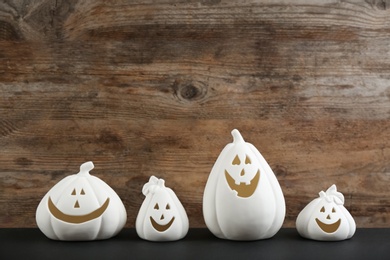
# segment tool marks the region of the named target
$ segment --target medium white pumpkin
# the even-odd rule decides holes
[[[344,198],[343,194],[337,191],[336,185],[332,185],[326,192],[321,191],[319,194],[320,197],[315,199],[308,204],[299,214],[296,221],[296,227],[299,234],[303,237],[310,239],[324,241],[336,241],[348,239],[354,235],[356,228],[355,222],[348,210],[343,206],[344,202]]]
[[[245,142],[238,130],[232,130],[233,143],[228,144],[221,152],[210,173],[205,189],[203,199],[203,213],[206,225],[213,234],[220,238],[234,240],[252,240],[265,239],[274,236],[281,227],[283,223],[286,209],[285,202],[281,188],[272,170],[261,154],[252,144]]]
[[[39,204],[36,211],[36,221],[39,228],[48,238],[56,240],[63,240],[74,241],[107,239],[115,235],[122,229],[126,222],[127,216],[125,208],[121,200],[114,190],[99,178],[91,175],[88,172],[94,168],[93,162],[86,162],[80,166],[80,172],[66,177],[53,186],[43,198]]]
[[[140,238],[152,241],[172,241],[181,239],[187,234],[189,227],[189,223],[187,215],[184,208],[174,192],[169,188],[165,187],[165,182],[163,179],[159,179],[154,176],[151,176],[148,182],[143,187],[142,192],[146,197],[142,204],[136,219],[136,231]]]

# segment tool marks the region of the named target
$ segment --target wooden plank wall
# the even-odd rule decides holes
[[[238,128],[246,140],[257,147],[272,167],[284,192],[287,208],[284,227],[294,227],[297,213],[322,190],[334,183],[345,196],[347,209],[351,211],[359,227],[390,227],[390,18],[389,1],[370,0],[326,1],[300,0],[290,5],[289,1],[223,0],[141,0],[127,1],[91,0],[23,1],[9,0],[0,2],[0,227],[35,227],[35,210],[41,198],[53,185],[66,176],[77,172],[80,164],[88,160],[95,162],[93,173],[114,188],[123,200],[128,214],[127,227],[133,227],[138,210],[143,200],[141,188],[151,175],[165,178],[167,186],[173,188],[187,210],[191,227],[205,227],[202,215],[202,195],[210,170],[223,147],[232,141],[231,129]]]

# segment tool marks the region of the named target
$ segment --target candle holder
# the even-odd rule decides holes
[[[136,231],[140,238],[151,241],[173,241],[181,239],[187,234],[189,227],[189,223],[187,215],[184,208],[174,192],[169,188],[165,187],[165,182],[163,179],[159,179],[154,176],[151,176],[148,182],[143,186],[142,193],[146,196],[142,204],[136,219]]]
[[[326,192],[322,191],[319,194],[320,197],[315,199],[308,204],[299,214],[296,221],[296,227],[299,234],[303,237],[310,239],[322,241],[338,241],[348,239],[354,235],[356,228],[355,222],[348,210],[344,206],[344,198],[343,194],[337,191],[337,187],[333,184]]]
[[[39,228],[48,238],[55,240],[75,241],[107,239],[115,235],[122,229],[126,222],[127,216],[125,208],[121,200],[114,190],[103,181],[97,177],[90,175],[88,172],[94,168],[93,162],[86,162],[80,166],[79,173],[65,177],[49,190],[38,205],[36,212],[36,221]]]
[[[275,235],[282,225],[285,215],[285,202],[281,188],[272,170],[266,161],[257,149],[251,144],[244,141],[239,131],[235,129],[232,132],[233,142],[227,145],[221,152],[212,169],[206,184],[203,199],[203,213],[206,225],[213,234],[218,237],[223,239],[238,240],[256,240],[269,238]]]

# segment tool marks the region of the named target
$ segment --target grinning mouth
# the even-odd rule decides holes
[[[158,224],[150,215],[150,220],[154,229],[160,232],[163,232],[170,228],[170,227],[172,224],[175,218],[176,217],[172,217],[172,218],[167,224],[163,225]]]
[[[341,222],[341,219],[340,219],[334,223],[330,224],[328,224],[324,223],[317,218],[315,219],[317,224],[321,229],[322,230],[327,233],[332,233],[336,231],[339,227]]]
[[[52,215],[58,219],[68,223],[79,224],[95,219],[99,217],[104,213],[107,208],[109,204],[109,198],[106,199],[102,206],[95,210],[90,213],[83,215],[72,215],[66,214],[61,211],[55,206],[50,197],[49,196],[48,203],[48,208]]]
[[[248,198],[248,197],[252,196],[256,189],[260,178],[260,171],[258,170],[256,174],[252,180],[251,179],[250,184],[243,183],[243,182],[237,185],[234,180],[226,170],[225,171],[225,177],[229,186],[231,190],[233,190],[237,192],[237,196],[244,198]]]

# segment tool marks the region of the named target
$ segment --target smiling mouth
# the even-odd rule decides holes
[[[109,204],[109,198],[107,198],[103,205],[90,213],[83,215],[72,215],[66,214],[61,211],[55,206],[50,197],[49,196],[48,202],[48,206],[49,210],[54,217],[65,222],[75,224],[79,224],[95,219],[99,217],[104,213],[107,208]]]
[[[248,198],[248,197],[252,196],[256,189],[260,178],[260,171],[258,170],[256,174],[250,182],[249,184],[242,182],[240,184],[236,184],[235,181],[225,169],[225,177],[229,186],[231,190],[233,190],[237,192],[237,196],[244,198]]]
[[[175,217],[172,217],[172,218],[167,224],[163,225],[158,224],[150,215],[150,220],[154,229],[160,232],[163,232],[170,228],[170,227],[174,221]]]
[[[341,221],[341,219],[340,219],[334,223],[330,224],[328,224],[324,223],[317,218],[315,219],[317,224],[324,232],[329,233],[333,233],[339,228]]]

